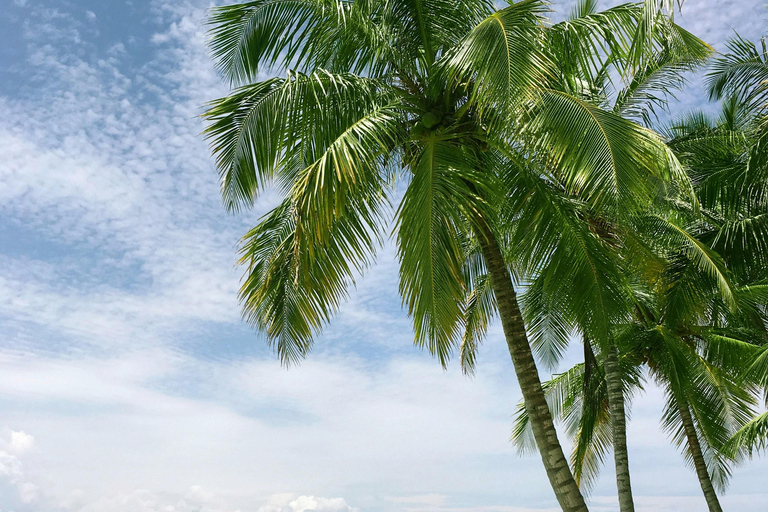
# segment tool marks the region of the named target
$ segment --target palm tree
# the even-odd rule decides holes
[[[737,35],[727,43],[728,51],[714,61],[708,79],[710,99],[723,100],[724,106],[720,119],[714,122],[703,115],[685,125],[688,130],[684,141],[692,140],[694,145],[691,150],[701,152],[703,157],[715,158],[711,162],[699,157],[695,162],[709,184],[707,198],[715,207],[717,229],[712,237],[714,242],[734,260],[739,277],[750,282],[748,300],[754,311],[754,320],[764,331],[768,329],[766,287],[768,280],[768,50],[765,37],[761,39],[759,46]],[[739,430],[726,445],[726,450],[731,456],[749,455],[768,446],[768,412],[757,416]],[[742,361],[744,383],[761,390],[768,408],[768,343],[763,336],[763,349],[755,357]],[[726,180],[734,184],[727,194],[716,194],[715,187]]]
[[[616,390],[611,388],[606,350],[614,349],[613,377],[619,379],[618,390],[622,399],[621,419],[626,415],[623,405],[641,385],[640,366],[646,362],[653,378],[668,391],[668,405],[665,426],[673,430],[683,421],[688,444],[692,447],[697,470],[701,470],[702,456],[717,453],[707,449],[705,454],[691,431],[690,404],[695,404],[696,421],[705,427],[709,445],[722,446],[724,441],[746,417],[744,411],[749,412],[750,399],[735,381],[737,364],[731,364],[729,374],[703,357],[704,347],[714,339],[744,344],[744,332],[734,333],[716,324],[707,330],[696,315],[700,310],[694,307],[688,316],[680,310],[704,293],[722,311],[727,312],[719,281],[727,272],[717,256],[671,219],[656,217],[646,220],[646,231],[635,234],[613,229],[617,239],[612,248],[624,257],[611,263],[612,254],[593,241],[590,258],[603,280],[593,279],[607,297],[611,284],[616,291],[612,296],[617,308],[626,280],[615,278],[617,270],[623,270],[631,280],[633,272],[653,284],[653,288],[639,287],[642,283],[632,282],[634,307],[621,314],[618,309],[608,319],[611,323],[610,345],[596,343],[586,335],[584,340],[585,362],[545,384],[545,390],[555,417],[565,422],[569,432],[575,439],[571,463],[580,485],[589,487],[607,449],[616,443]],[[524,305],[531,325],[542,330],[539,348],[543,354],[556,354],[567,341],[567,335],[575,327],[583,325],[572,312],[569,299],[560,294],[559,299],[543,297],[541,279],[526,291]],[[513,437],[519,441],[531,441],[525,435],[528,419],[525,414],[520,414]],[[671,278],[689,279],[705,291],[692,292]],[[632,254],[645,264],[641,267],[632,263]],[[725,292],[732,287],[726,283]],[[636,319],[630,321],[633,311]]]
[[[765,446],[766,414],[747,422],[752,411],[755,386],[768,386],[768,331],[766,247],[766,188],[759,151],[760,124],[750,118],[751,104],[731,96],[719,118],[713,120],[700,113],[687,116],[669,130],[672,146],[688,166],[698,199],[694,205],[679,204],[669,210],[673,215],[645,217],[634,232],[650,241],[644,247],[633,243],[632,251],[642,250],[647,285],[636,286],[634,322],[619,328],[616,337],[620,350],[625,391],[641,388],[640,365],[647,365],[650,374],[667,393],[667,401],[663,422],[696,471],[710,511],[722,511],[717,494],[725,488],[738,449],[749,453]],[[575,437],[572,465],[581,485],[589,485],[611,443],[606,371],[585,339],[585,361],[543,385],[555,417],[564,421],[570,434]],[[553,312],[542,308],[539,290],[534,288],[526,294],[526,310],[535,318],[544,319]],[[516,423],[514,437],[523,448],[531,446],[524,412]],[[711,272],[702,272],[700,260],[709,260]],[[549,346],[548,354],[558,350]]]
[[[247,270],[241,294],[246,319],[265,334],[287,365],[307,355],[314,337],[336,312],[355,276],[368,268],[385,234],[391,184],[395,179],[407,185],[395,215],[400,273],[400,292],[414,322],[416,345],[427,347],[445,365],[463,337],[476,339],[483,331],[467,304],[481,280],[492,293],[542,460],[556,497],[564,511],[587,510],[557,438],[528,339],[505,253],[509,247],[499,209],[499,193],[539,183],[560,182],[598,213],[645,206],[654,185],[681,173],[675,159],[654,133],[557,88],[555,66],[546,51],[550,38],[543,19],[547,7],[540,0],[525,0],[498,10],[490,0],[401,0],[259,0],[212,10],[211,48],[223,75],[238,87],[228,97],[212,102],[204,115],[220,173],[224,200],[231,211],[249,207],[266,187],[275,187],[285,199],[243,238],[242,261]],[[619,8],[579,26],[579,36],[609,41],[616,26],[637,21]],[[259,80],[261,72],[277,68],[290,70],[285,77]],[[529,173],[529,161],[547,162]]]
[[[526,193],[521,203],[508,208],[518,216],[511,223],[520,227],[515,244],[523,249],[525,265],[538,267],[529,273],[538,275],[526,298],[538,297],[528,308],[528,325],[537,343],[537,326],[559,323],[561,337],[571,329],[578,328],[589,342],[600,345],[591,350],[603,357],[610,411],[620,510],[627,512],[634,511],[627,448],[624,396],[617,354],[610,326],[625,319],[631,300],[631,292],[624,268],[615,258],[626,232],[634,229],[630,220],[637,212],[630,207],[610,213],[596,212],[576,194],[567,194],[562,198],[553,198],[560,192],[538,188],[537,192],[542,203]],[[707,45],[675,24],[653,4],[625,6],[627,15],[635,21],[612,32],[612,43],[609,47],[584,51],[581,47],[594,43],[579,37],[577,27],[590,23],[603,14],[596,12],[594,1],[579,2],[568,20],[552,26],[549,49],[552,60],[557,63],[558,86],[565,92],[624,117],[649,125],[659,109],[664,109],[673,91],[684,83],[684,73],[702,65],[711,50]],[[622,77],[618,84],[611,82],[612,75]],[[568,183],[559,183],[560,191],[567,190]],[[590,55],[586,65],[579,55]],[[614,94],[610,88],[619,85]]]
[[[754,398],[738,377],[740,362],[747,361],[757,348],[754,343],[765,335],[749,328],[743,321],[746,315],[734,314],[724,308],[725,304],[718,292],[700,286],[701,278],[683,267],[690,266],[677,260],[667,271],[688,275],[690,280],[698,283],[673,282],[654,297],[661,308],[644,307],[643,319],[626,328],[623,334],[627,356],[647,365],[649,374],[666,393],[666,402],[661,424],[672,436],[674,443],[683,449],[686,459],[694,468],[710,512],[723,512],[716,492],[725,490],[733,461],[724,451],[725,443],[736,430],[748,420],[753,411]],[[686,291],[704,295],[700,300],[696,315],[680,314],[676,288],[687,287]],[[725,311],[720,318],[713,318],[704,308]]]

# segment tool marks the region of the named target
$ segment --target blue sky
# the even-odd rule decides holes
[[[260,337],[241,322],[236,297],[240,272],[235,265],[236,240],[277,198],[266,195],[251,213],[231,217],[221,207],[216,174],[197,117],[204,102],[227,93],[208,60],[202,19],[209,2],[194,0],[0,0],[0,311],[0,511],[159,512],[305,512],[515,512],[554,510],[555,504],[538,459],[517,456],[508,439],[519,394],[498,328],[493,330],[482,350],[477,376],[465,379],[454,364],[445,372],[433,358],[413,347],[410,326],[397,297],[397,270],[391,247],[387,247],[302,366],[285,371]],[[640,511],[696,511],[705,507],[694,475],[658,428],[662,394],[651,387],[634,402],[629,451]],[[734,28],[754,40],[768,30],[762,0],[687,0],[679,22],[719,48]],[[743,512],[764,510],[767,461],[757,460],[737,471],[724,503]],[[594,511],[617,510],[609,467],[591,496]],[[678,111],[697,105],[694,93],[681,94]]]

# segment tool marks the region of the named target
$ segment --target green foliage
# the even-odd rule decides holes
[[[663,425],[685,452],[691,441],[683,427],[686,410],[692,418],[714,484],[724,489],[737,454],[765,446],[765,416],[752,419],[758,391],[768,388],[768,284],[768,137],[766,52],[737,37],[714,62],[707,77],[712,98],[726,98],[720,118],[689,114],[660,135],[651,128],[690,72],[706,63],[712,48],[673,22],[673,2],[653,0],[598,11],[594,0],[581,0],[563,23],[549,24],[544,0],[523,0],[498,10],[491,0],[257,0],[210,10],[211,50],[221,76],[237,87],[228,96],[211,102],[203,116],[220,176],[224,204],[232,211],[250,208],[264,191],[276,191],[283,200],[242,239],[241,262],[246,270],[240,296],[245,318],[268,338],[284,364],[296,363],[308,354],[315,337],[333,317],[389,232],[394,234],[400,266],[400,294],[414,325],[416,345],[427,348],[445,367],[457,349],[463,371],[473,373],[480,345],[497,310],[496,296],[481,253],[479,233],[492,233],[516,282],[526,284],[521,298],[524,320],[536,357],[554,369],[574,334],[583,336],[585,361],[544,385],[549,407],[575,441],[570,463],[582,487],[592,486],[613,442],[608,400],[604,356],[609,346],[617,348],[626,402],[649,375],[667,392]],[[529,417],[520,407],[513,438],[523,447],[532,447]]]
[[[635,7],[619,7],[602,14],[587,6],[566,26],[547,27],[544,16],[548,7],[540,0],[524,0],[499,10],[483,0],[456,3],[443,0],[348,1],[326,0],[263,0],[211,10],[211,50],[222,74],[233,83],[248,83],[211,104],[204,115],[220,174],[225,205],[232,211],[250,207],[264,190],[275,188],[285,197],[284,203],[243,239],[243,261],[248,267],[241,297],[246,317],[269,336],[286,362],[305,356],[313,337],[337,310],[355,276],[368,266],[385,229],[393,167],[400,167],[406,188],[395,217],[403,302],[414,321],[416,344],[427,347],[444,365],[458,347],[466,371],[471,371],[477,351],[495,308],[486,278],[467,272],[476,221],[494,226],[502,242],[508,237],[499,216],[520,190],[504,186],[539,190],[524,207],[527,216],[543,207],[557,222],[530,228],[552,239],[538,249],[528,240],[532,254],[524,259],[529,271],[539,275],[549,293],[568,287],[588,286],[584,308],[568,313],[573,320],[591,321],[597,337],[607,329],[602,317],[585,311],[602,300],[606,318],[615,317],[614,287],[593,295],[610,264],[600,240],[582,226],[572,215],[648,205],[662,184],[684,178],[675,159],[657,135],[557,86],[564,32],[593,36],[601,48],[613,51],[615,61],[626,50],[640,11]],[[292,69],[285,77],[251,82],[275,67]],[[565,191],[555,212],[543,202],[560,186]],[[515,172],[513,153],[530,162],[532,171]],[[579,276],[572,276],[565,263],[569,259],[578,262]],[[564,264],[543,269],[549,257]],[[580,212],[565,205],[576,200]],[[595,48],[581,48],[585,56]]]

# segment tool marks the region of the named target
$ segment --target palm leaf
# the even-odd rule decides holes
[[[745,451],[751,458],[755,452],[768,449],[768,411],[754,418],[735,433],[726,446],[726,451],[734,454],[738,451]]]
[[[336,0],[255,0],[249,2],[212,8],[207,22],[211,25],[209,45],[220,72],[233,83],[245,83],[257,79],[260,69],[278,66],[288,68],[295,67],[302,68],[301,63],[294,61],[306,46],[314,44],[320,34],[344,23],[351,2]]]
[[[421,147],[411,166],[413,176],[397,213],[398,251],[400,262],[400,291],[409,313],[413,318],[417,345],[427,347],[445,365],[459,342],[466,286],[463,277],[464,256],[460,242],[460,231],[466,219],[476,215],[482,210],[481,199],[471,185],[484,183],[482,175],[476,171],[477,163],[469,153],[461,148],[440,140],[433,132],[426,140],[420,141]]]
[[[382,94],[379,82],[346,74],[335,74],[319,71],[309,75],[290,73],[286,79],[272,79],[239,89],[229,96],[213,102],[203,116],[211,123],[204,134],[212,141],[212,147],[221,176],[222,192],[226,205],[233,210],[252,205],[259,192],[275,179],[285,188],[291,187],[299,172],[311,168],[328,170],[332,166],[352,172],[361,161],[390,153],[401,134],[397,100],[386,88]]]
[[[474,373],[477,357],[477,351],[480,344],[486,336],[488,326],[496,311],[496,303],[489,275],[485,274],[474,279],[474,286],[466,299],[464,306],[464,333],[461,340],[460,351],[460,363],[462,370],[465,374],[470,375]]]
[[[673,181],[685,190],[690,189],[689,182],[676,158],[656,134],[614,114],[566,94],[555,91],[548,91],[542,95],[541,100],[531,114],[527,135],[537,154],[542,154],[547,166],[556,170],[559,179],[569,194],[585,198],[590,207],[598,211],[605,210],[630,212],[645,207],[663,181]]]
[[[523,0],[495,12],[479,23],[454,49],[446,53],[440,64],[449,82],[466,83],[471,89],[471,96],[480,107],[481,112],[492,112],[500,117],[495,120],[493,115],[488,119],[503,124],[517,113],[518,108],[528,95],[530,88],[540,82],[550,65],[541,50],[540,43],[542,36],[541,17],[546,10],[544,2],[537,0]]]
[[[764,52],[760,52],[754,44],[738,35],[727,42],[729,52],[714,60],[706,79],[711,99],[718,99],[730,96],[736,96],[740,103],[747,104],[753,108],[758,106],[768,99],[768,61]]]

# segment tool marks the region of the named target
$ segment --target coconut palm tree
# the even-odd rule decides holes
[[[744,367],[749,366],[766,340],[766,321],[762,281],[767,277],[764,251],[768,242],[765,219],[765,185],[754,181],[755,173],[749,171],[750,136],[743,110],[734,99],[726,102],[719,119],[709,119],[701,113],[687,116],[669,130],[670,145],[685,163],[696,191],[698,212],[677,208],[676,224],[695,236],[696,243],[712,251],[712,257],[723,269],[722,278],[731,284],[733,296],[717,290],[717,284],[692,270],[690,259],[680,258],[670,252],[666,259],[671,262],[664,272],[657,292],[660,314],[653,335],[659,339],[666,338],[665,363],[650,372],[666,390],[670,400],[664,416],[664,426],[673,434],[678,445],[685,447],[686,456],[692,463],[711,512],[722,511],[716,492],[725,489],[732,459],[724,450],[726,439],[749,419],[754,402],[753,385],[741,376]],[[646,320],[655,314],[648,312],[645,317],[648,328],[654,323]],[[684,364],[685,354],[689,361],[687,370]]]
[[[703,272],[696,260],[706,257],[716,264],[723,276],[731,276],[719,256],[702,244],[698,250],[690,251],[692,229],[670,232],[671,222],[649,221],[645,237],[657,242],[655,251],[644,251],[642,260],[649,264],[644,268],[646,286],[634,282],[635,294],[634,318],[630,324],[614,325],[613,339],[617,349],[622,388],[626,402],[642,385],[643,366],[666,393],[667,401],[663,424],[694,466],[711,511],[721,510],[715,491],[725,489],[731,460],[721,452],[726,441],[748,419],[754,399],[738,375],[754,358],[765,339],[764,316],[760,316],[759,305],[765,303],[765,289],[760,285],[732,289],[741,300],[742,309],[734,311],[713,276]],[[580,485],[588,488],[599,470],[607,449],[613,445],[614,439],[605,357],[600,357],[600,347],[585,339],[585,362],[543,384],[555,418],[563,421],[574,442],[571,464]],[[531,444],[525,412],[520,410],[513,437],[524,449]],[[542,302],[537,288],[530,288],[525,295],[527,313],[532,316]],[[567,312],[555,309],[550,302],[534,319],[552,315],[568,319]],[[555,353],[559,347],[542,349],[544,353]],[[631,266],[624,266],[626,272],[638,271]],[[639,244],[633,243],[630,250],[637,251]]]
[[[750,300],[758,318],[766,319],[766,300],[765,291],[768,275],[768,48],[764,37],[759,45],[737,36],[727,43],[728,51],[714,60],[708,79],[710,99],[724,101],[724,112],[716,124],[704,116],[688,124],[697,126],[685,140],[693,140],[696,147],[690,149],[716,158],[713,164],[703,159],[697,159],[697,167],[704,169],[710,183],[708,198],[717,208],[719,229],[714,238],[717,244],[735,256],[738,274],[752,282]],[[727,444],[726,449],[732,456],[749,455],[768,446],[768,414],[764,413],[757,416],[739,430]],[[765,406],[768,407],[768,345],[758,355],[744,364],[745,369],[742,376],[745,382],[762,390]],[[723,179],[738,185],[726,195],[716,193],[715,189]]]
[[[241,293],[245,316],[252,325],[264,333],[285,364],[297,361],[309,352],[314,338],[337,310],[355,276],[367,269],[385,235],[393,180],[406,185],[394,215],[400,270],[400,292],[414,323],[416,345],[427,347],[445,365],[462,339],[483,334],[482,315],[472,314],[470,291],[483,287],[498,313],[541,457],[556,497],[564,511],[587,510],[560,446],[543,392],[505,255],[510,244],[499,207],[506,191],[553,182],[561,183],[596,213],[645,207],[659,184],[682,175],[676,160],[655,134],[558,87],[556,65],[547,51],[551,35],[545,23],[546,4],[537,0],[525,0],[497,10],[490,0],[451,2],[444,0],[258,0],[211,11],[211,47],[221,73],[238,87],[227,97],[212,102],[204,115],[220,174],[224,201],[230,210],[247,209],[268,186],[279,191],[285,199],[243,238],[242,261],[247,269]],[[573,26],[578,37],[612,44],[614,32],[635,28],[638,17],[621,7]],[[287,76],[265,79],[261,73],[288,68]],[[589,63],[593,47],[584,45],[581,60]],[[488,299],[474,297],[479,309],[488,308]]]
[[[687,116],[668,130],[672,146],[688,166],[698,199],[694,205],[676,204],[662,221],[659,215],[642,218],[635,232],[649,242],[643,245],[632,244],[632,252],[642,249],[644,268],[625,268],[629,272],[641,270],[646,285],[636,287],[633,323],[617,328],[616,339],[620,350],[625,391],[641,387],[638,368],[646,364],[650,375],[668,393],[663,423],[695,469],[711,512],[722,511],[716,492],[724,490],[739,447],[748,453],[765,446],[765,414],[747,423],[755,400],[755,390],[768,385],[768,335],[766,245],[766,192],[760,153],[761,122],[754,122],[752,103],[731,95],[718,119],[700,113]],[[611,442],[606,372],[585,341],[585,362],[543,385],[555,417],[564,421],[569,432],[575,439],[572,463],[575,475],[582,485],[590,484]],[[514,437],[525,448],[531,444],[524,412],[517,421]],[[541,296],[535,288],[525,307],[544,319],[553,311],[540,308]],[[703,273],[696,260],[709,259],[718,273]],[[680,249],[693,246],[701,248],[695,252]],[[716,281],[732,283],[724,287]],[[725,441],[738,429],[731,441]]]
[[[563,194],[569,184],[560,182],[552,191],[539,187],[536,196],[527,193],[520,197],[519,203],[507,208],[517,216],[507,222],[519,228],[513,245],[521,249],[524,264],[535,277],[526,296],[530,301],[528,324],[536,345],[540,338],[538,325],[549,327],[559,323],[561,346],[567,342],[568,325],[581,331],[589,342],[600,346],[590,350],[603,358],[609,398],[619,503],[623,512],[634,511],[627,453],[624,396],[616,349],[610,325],[625,321],[631,302],[631,290],[621,263],[613,260],[626,233],[635,229],[630,218],[638,212],[631,208],[621,209],[608,214],[594,210],[576,194]],[[684,74],[704,63],[711,50],[707,45],[675,24],[653,4],[624,6],[636,22],[630,31],[613,31],[613,44],[606,48],[581,49],[593,43],[577,36],[574,28],[600,16],[593,1],[578,2],[571,16],[551,28],[549,51],[558,73],[558,86],[565,92],[626,118],[649,125],[659,110],[664,109],[674,90],[684,83]],[[586,64],[577,55],[588,55],[590,60]],[[621,81],[610,81],[617,75]]]

